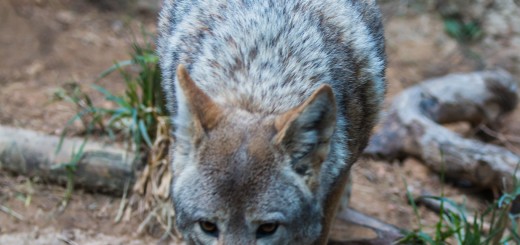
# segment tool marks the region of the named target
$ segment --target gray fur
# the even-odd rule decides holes
[[[234,178],[232,174],[200,168],[204,147],[190,145],[190,136],[185,124],[189,122],[189,112],[183,109],[184,99],[178,85],[175,71],[179,64],[184,64],[198,87],[224,108],[230,108],[227,129],[229,134],[241,134],[241,140],[234,155],[211,160],[233,162],[249,170],[254,163],[247,154],[241,156],[239,148],[252,142],[245,136],[257,132],[251,127],[265,127],[267,131],[275,116],[282,114],[300,105],[323,84],[331,85],[337,106],[335,130],[330,143],[330,151],[320,168],[318,189],[313,193],[298,178],[297,174],[282,164],[265,170],[268,174],[244,173],[262,176],[263,180],[245,181],[248,185],[262,186],[253,198],[244,194],[242,209],[256,209],[253,213],[271,215],[267,210],[279,206],[289,222],[273,240],[257,239],[256,244],[310,244],[321,232],[322,209],[340,175],[348,172],[367,142],[385,93],[385,70],[384,39],[380,13],[374,1],[366,0],[190,0],[165,0],[159,22],[158,52],[163,73],[163,89],[167,97],[168,107],[177,128],[176,137],[183,139],[174,147],[174,173],[173,192],[178,226],[191,244],[213,244],[197,230],[194,217],[203,208],[216,216],[231,217],[241,216],[247,220],[249,212],[222,210],[228,198],[214,192],[227,180]],[[248,238],[236,236],[240,222],[233,224],[232,218],[223,221],[221,238],[233,244],[250,244]],[[274,153],[272,161],[291,161]],[[309,137],[318,138],[310,132]]]

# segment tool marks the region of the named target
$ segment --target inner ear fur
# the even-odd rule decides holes
[[[298,134],[304,133],[311,131],[317,132],[317,143],[320,142],[327,141],[332,137],[336,122],[336,105],[331,86],[325,84],[321,86],[305,101],[300,105],[279,116],[275,120],[275,127],[277,131],[277,135],[275,137],[275,144],[286,144],[298,139],[292,137],[303,136]]]
[[[211,129],[217,124],[223,115],[222,108],[217,104],[203,91],[202,91],[192,79],[184,65],[180,64],[177,69],[177,78],[180,90],[182,90],[184,97],[183,101],[178,101],[179,106],[185,106],[188,110],[184,113],[189,115],[180,115],[181,120],[189,120],[193,131],[192,133],[192,137],[200,136],[205,131]]]
[[[293,164],[293,169],[299,174],[307,178],[308,184],[316,183],[319,173],[321,165],[329,153],[330,145],[330,141],[334,132],[336,123],[336,104],[332,89],[329,85],[322,85],[305,101],[300,105],[277,117],[274,124],[277,131],[274,140],[274,144],[278,145],[291,156]]]

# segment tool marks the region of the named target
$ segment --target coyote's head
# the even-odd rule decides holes
[[[177,227],[189,244],[309,244],[317,238],[321,230],[322,207],[318,200],[321,167],[329,152],[331,138],[335,129],[336,115],[336,107],[331,87],[324,84],[299,106],[280,114],[258,114],[216,103],[191,79],[185,68],[181,64],[177,71],[177,106],[178,110],[175,120],[175,134],[176,140],[173,163],[174,172],[173,193]]]

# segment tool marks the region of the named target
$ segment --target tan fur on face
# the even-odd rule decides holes
[[[267,170],[276,168],[275,151],[271,144],[271,140],[275,133],[271,119],[252,114],[242,111],[227,110],[225,116],[217,126],[207,133],[207,137],[203,140],[199,151],[202,165],[212,168],[213,170],[217,169],[223,173],[222,179],[228,178],[233,183],[233,187],[237,187],[242,186],[246,188],[262,185],[266,176],[262,176]],[[235,190],[235,197],[239,191]],[[253,194],[249,191],[246,192]]]
[[[181,188],[174,192],[174,199],[179,207],[197,207],[197,210],[204,210],[205,217],[213,222],[218,221],[222,234],[217,241],[223,244],[255,244],[255,224],[261,223],[274,212],[282,212],[287,218],[286,227],[290,229],[307,219],[313,219],[305,229],[299,228],[290,234],[296,236],[300,231],[307,234],[317,232],[319,225],[319,205],[315,205],[314,198],[302,178],[294,173],[291,166],[292,162],[289,154],[273,144],[273,140],[277,132],[274,126],[275,116],[263,116],[236,109],[224,108],[221,120],[215,127],[205,133],[191,158],[186,159],[195,169],[178,175],[190,175],[174,179],[174,186],[191,186],[185,194]],[[178,218],[183,219],[184,211],[178,209]],[[191,222],[187,221],[180,224],[188,224]]]

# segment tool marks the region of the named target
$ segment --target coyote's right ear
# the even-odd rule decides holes
[[[177,73],[177,79],[179,84],[178,88],[177,99],[178,107],[176,125],[178,127],[183,127],[179,130],[183,138],[188,137],[192,140],[198,141],[205,131],[209,130],[217,124],[222,115],[222,109],[203,91],[199,88],[189,75],[185,67],[182,64],[178,66]]]
[[[321,165],[329,153],[330,143],[336,124],[336,106],[334,96],[330,85],[322,85],[303,103],[299,106],[277,117],[275,121],[275,126],[277,133],[274,139],[274,143],[282,147],[292,158],[293,169],[299,174],[303,176],[311,189],[315,187],[319,177]]]

